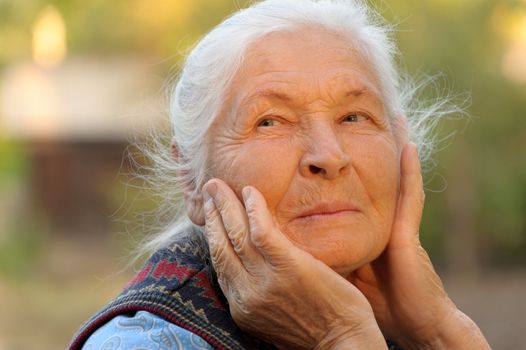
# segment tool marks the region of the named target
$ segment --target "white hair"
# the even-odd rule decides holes
[[[267,0],[258,2],[247,8],[236,12],[205,35],[189,54],[170,94],[170,116],[172,132],[169,138],[154,137],[153,147],[144,150],[151,161],[150,174],[146,179],[165,201],[159,216],[170,223],[161,227],[161,231],[142,245],[142,253],[154,251],[191,232],[199,231],[199,227],[192,224],[185,211],[180,193],[182,186],[198,195],[204,183],[208,180],[206,138],[210,126],[222,109],[231,81],[242,64],[248,47],[269,33],[296,30],[306,27],[328,31],[339,35],[371,65],[376,75],[387,115],[393,120],[397,118],[406,118],[408,139],[418,145],[421,161],[425,164],[430,158],[434,143],[431,132],[439,117],[460,111],[443,99],[433,100],[430,106],[423,105],[419,95],[421,88],[429,84],[429,79],[417,85],[399,73],[396,63],[397,48],[392,38],[392,28],[363,0]],[[173,159],[168,142],[174,139],[180,156],[177,161]]]

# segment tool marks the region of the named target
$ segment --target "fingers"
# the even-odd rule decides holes
[[[296,248],[281,231],[276,228],[272,217],[269,211],[265,200],[261,193],[254,187],[248,186],[243,189],[242,193],[248,218],[250,230],[250,237],[253,244],[272,266],[276,267],[286,265],[290,260],[291,254]]]
[[[229,186],[220,180],[214,178],[203,187],[204,192],[210,196],[222,223],[222,233],[225,238],[230,241],[230,246],[242,263],[243,267],[248,271],[252,271],[254,266],[258,264],[261,259],[261,255],[257,251],[250,240],[249,231],[248,220],[245,213],[245,209]]]
[[[423,183],[418,155],[417,145],[409,143],[404,146],[401,156],[401,170],[400,193],[396,215],[393,230],[393,235],[390,244],[399,245],[403,245],[410,241],[414,241],[415,237],[418,239],[420,225],[425,198],[423,187]]]
[[[298,249],[276,228],[272,217],[267,207],[266,201],[260,192],[255,188],[248,186],[242,190],[245,207],[240,203],[235,194],[229,186],[219,179],[212,179],[203,188],[203,196],[211,199],[205,211],[207,233],[210,239],[217,238],[225,248],[220,251],[229,261],[237,260],[243,269],[253,275],[257,274],[264,258],[271,266],[289,266],[291,250]]]
[[[212,198],[207,191],[203,191],[205,219],[205,231],[208,241],[212,263],[217,273],[219,283],[225,294],[228,294],[228,281],[230,281],[237,275],[243,271],[242,264],[238,257],[235,253],[232,245],[228,237],[220,214],[214,203]]]

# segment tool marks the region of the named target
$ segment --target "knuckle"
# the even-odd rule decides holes
[[[259,298],[255,297],[255,293],[251,290],[235,288],[231,288],[230,293],[229,291],[230,297],[229,302],[231,306],[232,310],[232,314],[234,318],[239,320],[244,319],[251,319],[251,316],[255,314],[260,306],[258,302]]]
[[[251,233],[256,235],[260,234],[263,230],[263,226],[264,226],[261,220],[261,218],[258,212],[255,208],[251,207],[248,207],[246,211],[249,222],[250,231]]]
[[[226,277],[222,272],[218,271],[216,271],[217,275],[217,280],[220,288],[224,295],[230,303],[231,297],[231,284],[230,280],[226,278]]]
[[[210,254],[210,256],[212,263],[216,269],[220,269],[220,271],[225,263],[226,257],[225,253],[226,249],[225,244],[215,244],[212,248]]]
[[[210,201],[212,200],[208,200],[208,201],[204,203],[204,212],[207,217],[213,217],[217,215],[215,215],[214,204]]]
[[[259,215],[256,211],[252,209],[253,210],[247,210],[247,216],[249,219],[250,228],[251,232],[257,233],[258,232],[262,230],[263,224]]]
[[[214,202],[219,211],[222,213],[229,210],[230,209],[230,205],[229,201],[225,200],[225,198],[221,195],[217,195],[215,199],[214,198]]]
[[[255,229],[253,230],[251,230],[251,239],[252,241],[256,246],[264,248],[265,247],[268,245],[267,239],[267,235],[266,235],[261,231],[263,230]]]
[[[257,210],[253,202],[252,201],[248,201],[246,204],[246,211],[247,215],[251,218],[257,218]]]
[[[235,226],[231,227],[229,231],[228,230],[228,235],[236,252],[237,252],[243,248],[246,242],[246,236],[247,236],[245,227],[241,223],[237,223]]]
[[[209,209],[205,209],[205,227],[209,232],[213,231],[212,227],[216,225],[219,219],[219,216],[217,212],[212,208],[213,209],[207,208]]]
[[[227,297],[228,295],[228,282],[223,273],[221,270],[216,270],[217,278],[217,280],[222,290],[225,294]]]

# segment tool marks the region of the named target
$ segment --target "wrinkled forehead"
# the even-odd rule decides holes
[[[286,31],[274,32],[266,35],[247,48],[243,61],[231,84],[228,94],[228,100],[234,105],[240,104],[247,94],[253,94],[271,85],[281,90],[288,90],[292,93],[300,90],[304,93],[317,93],[322,90],[329,94],[336,89],[341,89],[349,91],[367,91],[379,97],[381,96],[378,80],[372,65],[363,58],[351,39],[324,29],[306,28],[295,28]]]

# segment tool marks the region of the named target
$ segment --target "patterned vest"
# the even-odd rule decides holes
[[[208,251],[198,242],[187,239],[160,250],[151,257],[137,275],[117,297],[83,325],[74,337],[68,349],[73,350],[80,350],[90,335],[114,317],[124,314],[132,314],[138,311],[144,310],[162,317],[168,321],[198,335],[217,349],[239,350],[246,349],[276,350],[274,346],[263,342],[241,331],[235,324],[230,315],[227,302],[220,290],[213,272],[208,262]],[[401,349],[387,340],[388,349]]]
[[[69,347],[70,350],[80,349],[91,334],[114,317],[122,314],[133,313],[142,310],[158,315],[170,322],[198,335],[217,349],[276,349],[275,347],[265,343],[241,331],[234,323],[228,310],[227,302],[220,290],[209,264],[207,264],[207,252],[199,243],[188,240],[184,240],[167,248],[159,250],[147,261],[142,269],[120,294],[87,322],[75,335]]]

